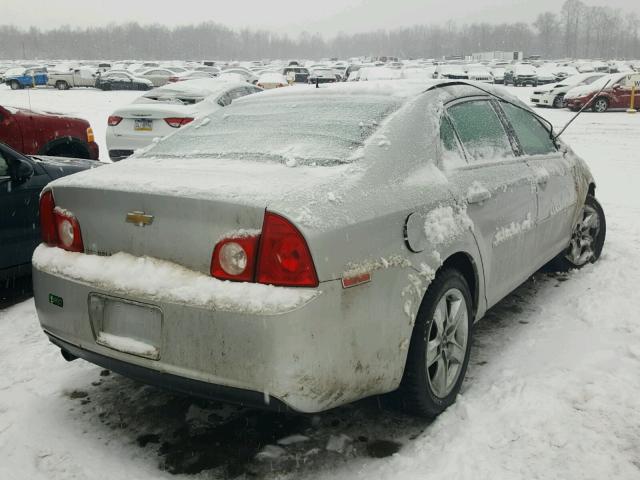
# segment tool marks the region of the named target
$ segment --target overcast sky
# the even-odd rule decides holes
[[[563,0],[457,0],[235,0],[163,0],[152,2],[136,0],[30,0],[24,1],[0,0],[0,24],[11,24],[21,27],[36,26],[42,28],[54,28],[65,24],[73,26],[93,26],[134,21],[142,23],[159,23],[172,26],[211,20],[234,28],[249,27],[259,27],[295,35],[304,30],[331,36],[340,31],[351,32],[446,21],[452,19],[460,23],[475,21],[487,21],[491,22],[514,21],[532,22],[537,14],[545,10],[559,12]],[[630,11],[640,12],[640,3],[629,0],[585,0],[587,4],[617,7]]]

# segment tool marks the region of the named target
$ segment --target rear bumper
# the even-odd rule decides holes
[[[45,331],[50,341],[64,351],[89,362],[146,384],[206,399],[224,401],[254,408],[266,408],[270,410],[281,411],[289,410],[286,405],[277,399],[265,394],[242,389],[217,385],[143,367],[127,362],[122,361],[78,347],[59,338]]]
[[[118,161],[122,160],[130,156],[135,152],[132,150],[109,150],[109,156],[112,161]]]
[[[376,301],[389,295],[388,280],[343,290],[340,280],[324,282],[319,287],[320,294],[291,309],[266,313],[226,311],[224,305],[218,308],[188,305],[138,294],[118,294],[106,290],[98,284],[92,285],[33,268],[34,298],[41,326],[54,343],[76,356],[142,381],[201,396],[248,404],[268,400],[279,410],[283,405],[295,411],[310,413],[322,411],[369,396],[392,391],[400,385],[412,326],[399,316],[398,322],[391,321],[389,301],[375,307]],[[90,313],[89,298],[93,294],[109,296],[118,301],[143,303],[162,311],[159,346],[159,358],[153,359],[126,353],[98,343],[95,320]],[[51,303],[50,293],[62,301]],[[383,275],[398,275],[390,270]]]
[[[89,142],[88,147],[90,159],[95,160],[99,160],[99,148],[98,144],[94,142]]]

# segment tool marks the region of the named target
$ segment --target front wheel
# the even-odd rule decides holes
[[[577,222],[574,227],[569,245],[566,250],[559,255],[555,260],[555,266],[557,270],[564,271],[581,268],[590,263],[596,262],[600,257],[604,245],[606,234],[606,220],[603,209],[594,196],[588,195]]]
[[[592,106],[592,110],[597,113],[603,113],[607,111],[609,107],[609,103],[607,99],[602,97],[597,99],[596,100]]]
[[[564,105],[564,95],[557,95],[554,99],[553,103],[553,107],[556,108],[562,108]]]
[[[404,376],[399,391],[403,408],[410,413],[434,418],[455,402],[464,378],[469,358],[473,322],[472,299],[466,279],[457,271],[452,269],[445,269],[439,273],[428,289],[417,316],[410,344]]]

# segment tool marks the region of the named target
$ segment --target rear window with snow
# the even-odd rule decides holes
[[[234,102],[231,106],[214,112],[208,118],[165,139],[142,156],[171,158],[192,157],[232,158],[269,162],[280,162],[292,166],[298,164],[324,166],[350,162],[356,158],[358,151],[386,117],[401,106],[403,100],[392,96],[370,95],[312,95],[276,95],[263,97],[258,100]]]

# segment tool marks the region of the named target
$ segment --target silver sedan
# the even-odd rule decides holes
[[[553,260],[558,268],[579,268],[599,258],[605,238],[605,216],[595,197],[595,183],[585,163],[553,135],[551,127],[518,100],[491,86],[444,80],[428,82],[395,81],[340,84],[322,88],[293,87],[249,96],[188,126],[125,161],[56,180],[41,195],[42,242],[33,256],[35,302],[43,330],[69,361],[78,357],[140,380],[200,396],[304,412],[319,412],[368,396],[397,390],[407,411],[433,417],[453,403],[466,373],[474,321],[542,266]]]

